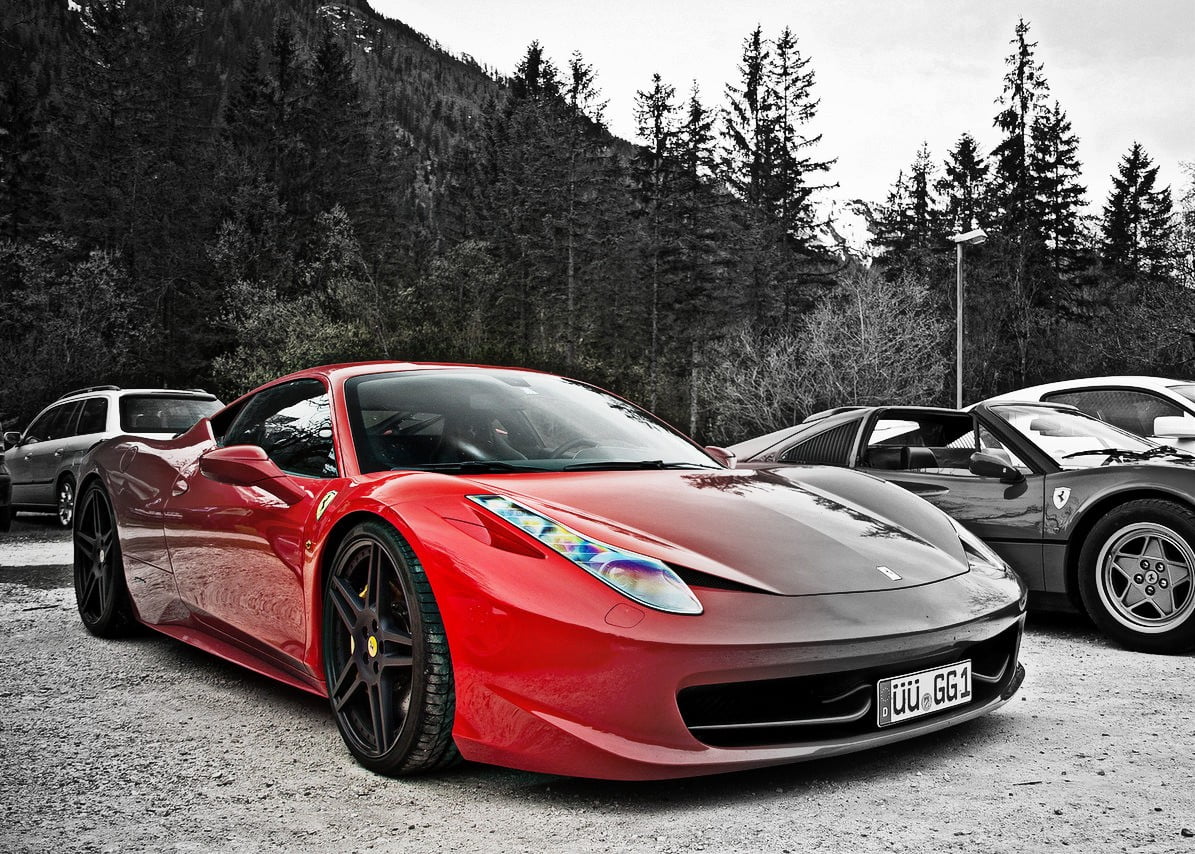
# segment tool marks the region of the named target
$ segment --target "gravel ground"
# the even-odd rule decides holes
[[[23,515],[0,546],[0,852],[378,851],[583,852],[859,852],[974,851],[1195,852],[1195,683],[1192,657],[1159,657],[1126,652],[1109,644],[1078,619],[1034,617],[1024,642],[1027,679],[1015,700],[990,716],[929,738],[835,760],[677,782],[627,784],[576,780],[468,764],[437,777],[395,780],[378,777],[354,765],[323,702],[152,633],[116,643],[87,635],[75,613],[67,538],[44,519]]]

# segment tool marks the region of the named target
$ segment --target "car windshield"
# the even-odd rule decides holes
[[[345,383],[346,401],[352,434],[361,471],[412,469],[465,473],[635,468],[716,468],[720,466],[694,444],[642,409],[583,383],[549,375],[510,370],[461,368],[395,372],[354,377]]]
[[[1082,468],[1102,465],[1113,459],[1132,460],[1148,459],[1159,455],[1160,448],[1155,444],[1104,422],[1075,411],[1061,410],[1043,406],[1021,405],[996,405],[991,409],[1063,468]]]
[[[1195,403],[1195,384],[1187,384],[1185,385],[1170,386],[1170,390]]]
[[[221,408],[220,402],[213,398],[187,397],[177,397],[166,395],[125,395],[120,398],[119,408],[121,430],[130,433],[160,433],[177,434],[188,430],[202,418],[212,415]]]

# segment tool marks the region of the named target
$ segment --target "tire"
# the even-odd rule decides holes
[[[85,628],[94,635],[105,638],[123,637],[133,633],[136,625],[124,575],[123,563],[112,505],[104,488],[96,482],[86,489],[79,504],[80,510],[74,517],[74,584],[78,609]]]
[[[422,567],[411,548],[393,528],[379,521],[368,521],[352,529],[339,547],[325,582],[322,648],[330,705],[339,730],[351,753],[363,767],[384,775],[408,775],[446,767],[460,760],[451,734],[455,708],[454,682],[446,635],[435,599]]]
[[[1102,631],[1127,648],[1145,652],[1173,654],[1195,649],[1195,512],[1186,506],[1164,499],[1143,499],[1124,503],[1096,522],[1080,552],[1079,589],[1085,609]]]
[[[0,508],[0,533],[8,532],[10,529],[14,513],[11,507]]]
[[[62,528],[71,528],[74,517],[75,498],[75,482],[69,475],[60,479],[56,488],[57,517]]]

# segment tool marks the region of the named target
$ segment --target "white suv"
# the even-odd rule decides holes
[[[72,524],[77,466],[84,454],[100,441],[121,434],[160,438],[173,436],[188,429],[201,419],[219,410],[223,405],[216,397],[202,390],[144,389],[121,389],[115,386],[96,386],[68,393],[43,410],[22,433],[10,432],[3,434],[5,450],[0,470],[6,468],[11,479],[11,510],[56,511],[60,522],[65,528]]]

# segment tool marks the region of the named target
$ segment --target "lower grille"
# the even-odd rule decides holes
[[[880,731],[875,712],[877,682],[884,678],[926,670],[968,658],[972,663],[972,690],[974,697],[968,706],[949,708],[935,714],[953,714],[976,704],[984,704],[1002,693],[1014,677],[1019,626],[1013,626],[995,637],[979,643],[964,644],[937,655],[863,669],[798,677],[688,687],[678,693],[678,703],[683,720],[694,737],[707,745],[725,747],[785,744],[841,739]],[[900,730],[900,724],[883,730]],[[918,718],[910,723],[920,723],[928,718]]]

